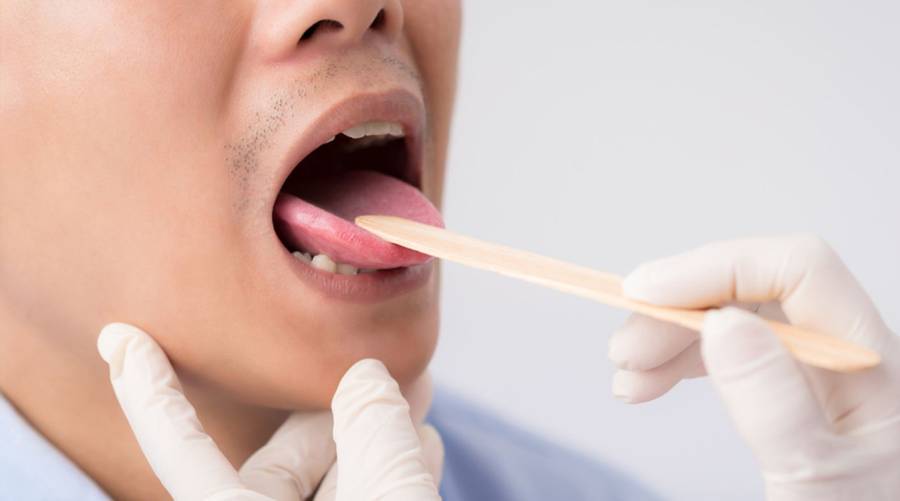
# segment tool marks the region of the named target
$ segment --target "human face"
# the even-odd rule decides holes
[[[95,363],[94,338],[102,325],[115,320],[133,323],[153,334],[185,381],[246,402],[273,407],[299,409],[325,407],[342,373],[360,357],[382,359],[401,383],[412,381],[427,365],[437,340],[438,280],[435,262],[354,276],[323,272],[297,259],[273,215],[276,199],[297,164],[334,134],[360,123],[387,122],[400,126],[406,137],[391,145],[369,147],[348,161],[349,139],[339,137],[330,147],[337,162],[320,162],[316,169],[375,168],[416,186],[436,207],[440,205],[450,116],[453,101],[460,13],[459,0],[156,0],[5,1],[0,18],[0,254],[0,301],[73,355]],[[376,150],[395,148],[388,161]],[[409,193],[393,206],[416,201]],[[314,186],[302,176],[293,184]],[[331,191],[344,189],[332,179]]]

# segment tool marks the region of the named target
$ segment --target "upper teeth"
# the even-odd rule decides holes
[[[370,136],[379,136],[404,137],[402,126],[400,124],[389,122],[369,122],[354,126],[342,132],[344,135],[354,139]]]

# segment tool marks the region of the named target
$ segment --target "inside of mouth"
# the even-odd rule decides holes
[[[298,164],[283,185],[273,215],[275,230],[284,247],[296,257],[322,270],[353,275],[360,273],[399,268],[422,262],[427,257],[382,241],[355,226],[353,219],[359,215],[377,213],[397,215],[439,222],[440,215],[415,186],[419,180],[412,179],[405,138],[392,136],[370,136],[354,139],[340,134],[333,140],[320,146]]]
[[[411,184],[417,184],[417,180],[407,178],[406,168],[408,164],[405,139],[400,137],[381,140],[374,137],[366,137],[358,139],[352,139],[340,133],[332,141],[320,146],[298,164],[285,182],[282,191],[304,198],[316,195],[308,187],[329,177],[335,178],[348,171],[371,170],[399,179]]]

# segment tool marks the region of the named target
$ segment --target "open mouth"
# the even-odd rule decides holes
[[[443,226],[441,215],[420,190],[421,174],[420,146],[409,138],[401,124],[389,121],[366,121],[344,130],[326,141],[300,161],[289,175],[278,195],[273,212],[275,231],[285,248],[299,261],[322,271],[344,275],[353,275],[400,269],[429,262],[429,256],[388,243],[352,223],[355,217],[366,214],[382,214],[404,217],[428,224]]]

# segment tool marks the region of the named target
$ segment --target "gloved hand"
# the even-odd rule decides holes
[[[349,369],[340,382],[332,403],[332,412],[293,413],[267,443],[236,471],[201,427],[194,410],[183,394],[177,377],[163,351],[151,337],[134,326],[117,323],[104,327],[98,339],[98,348],[103,359],[109,364],[111,381],[116,395],[145,456],[162,484],[176,500],[236,501],[304,500],[309,499],[351,501],[374,499],[401,500],[438,500],[437,486],[443,459],[443,447],[436,431],[428,425],[415,429],[407,402],[382,363],[374,360],[362,360]],[[430,380],[415,391],[417,400],[430,400]],[[420,423],[429,403],[423,401],[415,421]],[[340,474],[335,468],[335,448]]]
[[[802,237],[749,239],[711,244],[687,253],[640,266],[625,279],[622,289],[631,298],[659,305],[693,308],[716,307],[734,302],[755,303],[778,302],[788,321],[837,336],[876,350],[883,357],[880,367],[853,374],[841,374],[802,365],[794,360],[763,321],[754,315],[734,307],[708,313],[700,336],[691,331],[635,315],[610,340],[610,357],[619,367],[613,382],[613,393],[630,403],[650,400],[666,392],[682,378],[709,374],[739,431],[760,462],[769,500],[900,500],[900,339],[888,329],[868,296],[829,246],[816,237]]]

